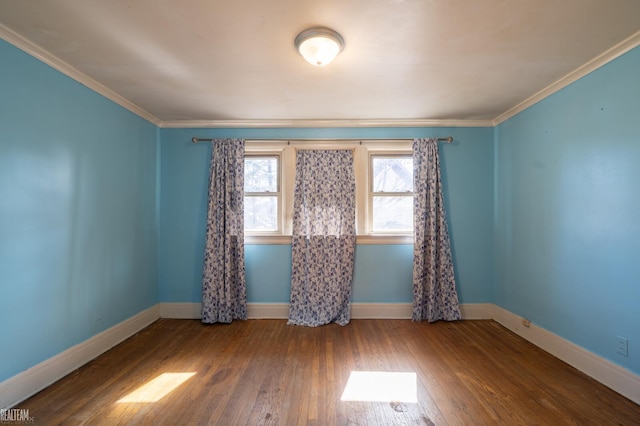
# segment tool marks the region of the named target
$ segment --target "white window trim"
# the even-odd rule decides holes
[[[386,157],[395,158],[412,156],[412,151],[402,150],[369,150],[367,159],[368,173],[368,178],[366,194],[367,211],[366,224],[366,235],[383,236],[381,235],[402,236],[407,236],[412,235],[412,230],[404,231],[374,231],[373,226],[373,200],[374,196],[405,197],[409,197],[413,198],[413,192],[373,192],[373,157]]]
[[[279,173],[277,183],[277,192],[255,193],[250,192],[245,194],[245,196],[276,196],[278,200],[277,207],[276,230],[270,231],[251,231],[247,234],[255,236],[278,236],[283,235],[283,229],[284,222],[282,213],[284,209],[282,202],[283,195],[284,195],[282,183],[282,152],[277,150],[259,151],[253,151],[248,152],[245,148],[245,157],[252,157],[256,158],[265,157],[276,157],[277,161],[277,167]]]
[[[371,233],[369,193],[370,177],[369,169],[371,155],[395,155],[399,154],[406,155],[412,153],[412,142],[407,140],[368,141],[340,140],[322,141],[299,141],[293,140],[255,141],[247,140],[245,144],[245,152],[250,155],[280,155],[280,184],[281,198],[279,208],[281,233],[271,232],[267,233],[257,232],[245,233],[245,244],[258,244],[281,245],[291,244],[293,209],[293,197],[295,174],[295,164],[296,150],[303,149],[354,149],[354,168],[356,184],[356,244],[413,244],[413,235],[409,233]]]

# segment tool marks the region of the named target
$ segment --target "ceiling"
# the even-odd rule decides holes
[[[494,123],[640,43],[640,0],[379,0],[101,0],[0,0],[0,36],[12,43],[160,126],[272,125],[350,123]],[[317,25],[332,27],[344,37],[346,47],[334,62],[325,67],[311,67],[293,48],[294,37],[302,30]]]

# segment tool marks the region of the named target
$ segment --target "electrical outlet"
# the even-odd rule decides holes
[[[627,339],[623,337],[617,336],[617,353],[625,357],[628,357],[628,339]]]

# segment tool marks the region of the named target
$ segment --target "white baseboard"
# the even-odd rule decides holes
[[[248,303],[247,306],[248,319],[288,319],[289,304],[287,303]]]
[[[201,303],[158,303],[161,318],[176,319],[201,319]],[[289,303],[247,303],[248,319],[287,319]]]
[[[412,319],[412,303],[351,303],[351,319]],[[288,319],[289,303],[247,303],[248,319]],[[201,319],[201,303],[159,303],[160,318],[185,319]],[[462,319],[491,319],[493,304],[461,304]]]
[[[0,408],[10,408],[21,402],[75,370],[149,325],[159,318],[157,305],[143,311],[116,325],[18,374],[0,383]]]
[[[490,303],[485,303],[471,304],[468,303],[460,305],[461,314],[463,320],[487,320],[492,319],[492,310],[494,305]]]
[[[160,318],[179,319],[201,319],[201,303],[158,303],[158,307]]]
[[[159,303],[71,348],[28,369],[0,383],[0,408],[9,408],[14,406],[78,368],[147,326],[159,318],[192,319],[200,319],[201,303]],[[587,350],[574,344],[559,336],[533,324],[526,328],[522,323],[522,318],[496,305],[487,304],[462,304],[461,308],[463,319],[492,319],[539,347],[590,376],[636,403],[640,404],[640,377],[626,369]],[[412,303],[384,304],[355,303],[351,305],[353,319],[411,319]],[[288,315],[288,303],[249,303],[247,307],[249,319],[286,319]]]
[[[640,405],[640,376],[561,337],[532,323],[528,328],[523,323],[523,318],[512,313],[496,305],[492,305],[492,315],[493,319],[508,329],[549,353],[574,367],[634,402]]]
[[[351,303],[351,319],[412,319],[412,303],[391,303],[387,304],[379,303]]]

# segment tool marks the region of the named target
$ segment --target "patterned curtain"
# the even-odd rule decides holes
[[[431,322],[442,320],[452,321],[461,319],[454,274],[450,244],[442,193],[437,139],[415,139],[413,143],[414,183],[414,242],[413,285],[413,321],[427,320]]]
[[[247,319],[244,251],[244,139],[217,139],[213,141],[208,198],[208,207],[202,293],[202,323],[229,323],[234,319]]]
[[[297,151],[292,244],[292,276],[289,324],[312,326],[318,326],[334,322],[343,325],[348,324],[350,317],[349,304],[351,292],[355,247],[355,181],[353,163],[353,150],[301,150]]]

